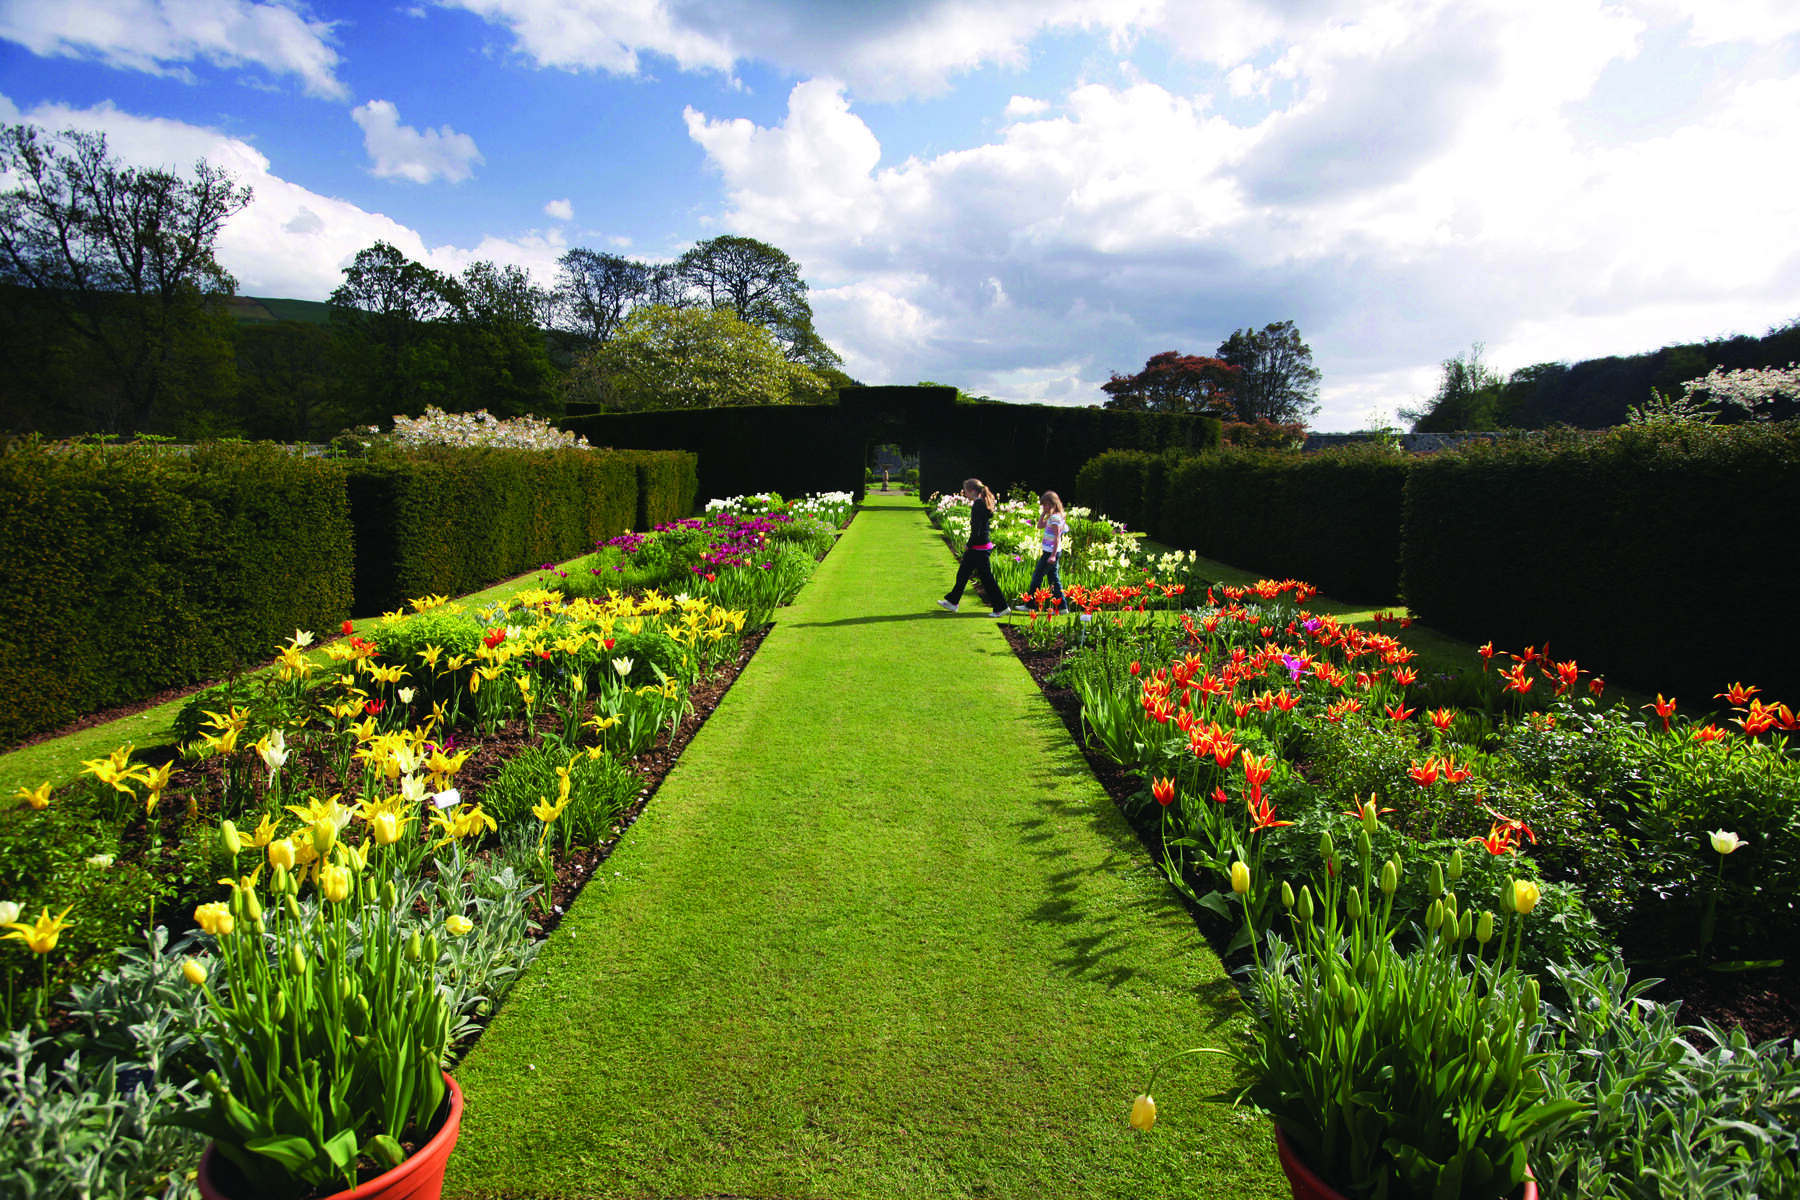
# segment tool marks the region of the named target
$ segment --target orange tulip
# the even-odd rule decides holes
[[[1423,763],[1413,762],[1409,771],[1409,775],[1415,783],[1423,787],[1428,787],[1437,783],[1439,768],[1438,758],[1429,758]]]
[[[1394,682],[1404,687],[1412,685],[1417,679],[1417,672],[1411,668],[1403,667],[1396,667],[1391,674]]]
[[[1406,721],[1414,714],[1416,710],[1394,705],[1385,705],[1384,708],[1387,715],[1391,720],[1398,722]]]
[[[1455,718],[1455,712],[1444,707],[1429,711],[1428,716],[1431,724],[1440,731],[1448,731]]]
[[[1747,687],[1740,682],[1731,685],[1727,692],[1716,694],[1714,698],[1727,698],[1733,706],[1742,707],[1749,703],[1750,697],[1760,692],[1759,688],[1753,686]]]
[[[1669,718],[1674,711],[1677,703],[1675,698],[1665,699],[1659,692],[1655,704],[1646,706],[1646,708],[1653,708],[1655,713],[1662,719],[1665,732],[1669,729]]]
[[[1728,736],[1728,731],[1708,723],[1694,730],[1693,739],[1705,743],[1715,742],[1723,739]]]
[[[1171,804],[1175,795],[1175,788],[1174,781],[1170,778],[1152,779],[1152,793],[1157,802],[1165,807]]]

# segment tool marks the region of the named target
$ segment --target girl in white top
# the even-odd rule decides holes
[[[1046,491],[1040,495],[1040,519],[1038,525],[1042,531],[1041,552],[1027,592],[1027,597],[1034,597],[1047,580],[1057,610],[1066,609],[1066,603],[1058,565],[1067,535],[1067,522],[1062,501],[1055,491]],[[1017,611],[1030,611],[1027,606]]]

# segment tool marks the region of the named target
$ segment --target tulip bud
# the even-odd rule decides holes
[[[1527,977],[1526,985],[1525,1007],[1529,1016],[1534,1020],[1539,1019],[1541,998],[1539,981],[1534,977]]]
[[[1363,805],[1361,811],[1361,819],[1364,832],[1373,832],[1379,825],[1375,800],[1373,796]]]
[[[1311,921],[1313,914],[1313,898],[1309,886],[1303,884],[1297,900],[1294,912],[1299,921],[1305,923]]]
[[[1512,885],[1514,911],[1522,916],[1527,915],[1535,908],[1541,897],[1541,891],[1535,882],[1528,880],[1515,880]]]
[[[1474,924],[1474,914],[1470,911],[1464,911],[1461,915],[1457,933],[1458,940],[1465,941],[1472,935]]]
[[[1493,939],[1495,922],[1494,913],[1484,910],[1475,926],[1475,937],[1479,944],[1483,946]]]
[[[267,853],[270,866],[275,869],[291,871],[296,861],[296,853],[294,844],[290,837],[269,842]]]
[[[276,993],[274,1009],[276,1023],[282,1022],[287,1014],[288,1003],[287,994],[283,991]]]
[[[199,986],[204,983],[207,977],[207,972],[205,966],[200,960],[190,957],[185,960],[182,966],[182,974],[191,985]]]
[[[370,830],[376,842],[383,846],[392,845],[401,837],[401,828],[398,815],[391,811],[383,811],[376,814],[370,821]]]
[[[310,835],[315,853],[322,859],[327,858],[336,842],[338,830],[335,820],[327,818],[316,822],[311,826]]]
[[[419,932],[415,929],[407,940],[405,953],[408,960],[417,963],[423,956],[423,941]]]
[[[339,981],[338,994],[340,1001],[348,1002],[353,994],[354,989],[351,982],[347,977]]]
[[[1380,876],[1380,887],[1383,894],[1391,896],[1397,888],[1400,874],[1399,863],[1393,859],[1389,859],[1382,869]]]
[[[1425,918],[1425,925],[1428,930],[1435,932],[1442,923],[1444,918],[1444,907],[1442,899],[1433,900],[1427,911]]]
[[[335,863],[320,868],[318,882],[320,891],[329,902],[339,903],[348,898],[351,890],[351,877],[349,871]]]
[[[1357,1006],[1358,994],[1353,987],[1346,986],[1342,990],[1339,1000],[1343,1016],[1347,1020],[1354,1020],[1357,1012]]]
[[[1444,873],[1441,864],[1433,863],[1429,872],[1428,894],[1435,897],[1441,895],[1444,891]]]
[[[1477,1039],[1475,1047],[1475,1056],[1478,1066],[1484,1069],[1490,1064],[1493,1058],[1492,1050],[1488,1039],[1484,1036]]]
[[[1327,863],[1333,862],[1335,855],[1335,845],[1328,831],[1320,834],[1320,855],[1322,860]]]
[[[391,910],[397,905],[397,889],[391,879],[383,883],[381,894],[383,906]]]
[[[1140,1094],[1135,1098],[1130,1112],[1129,1123],[1131,1127],[1144,1132],[1150,1131],[1156,1119],[1156,1107],[1153,1098],[1146,1094]]]
[[[1236,860],[1230,866],[1230,884],[1233,892],[1238,895],[1244,895],[1249,889],[1251,880],[1248,866],[1241,860]]]
[[[271,896],[281,896],[286,894],[289,871],[282,867],[277,867],[271,870],[270,883]]]
[[[243,849],[242,839],[231,820],[227,819],[220,824],[220,843],[223,850],[235,858]]]
[[[1512,913],[1516,911],[1514,907],[1514,881],[1509,880],[1501,886],[1498,898],[1499,907],[1505,912]]]
[[[1443,898],[1445,905],[1446,917],[1453,919],[1457,916],[1459,909],[1458,896],[1453,892],[1447,892]]]
[[[1351,921],[1359,921],[1362,916],[1362,905],[1360,891],[1355,885],[1348,889],[1346,900],[1346,909]]]
[[[289,955],[289,964],[293,973],[297,975],[304,975],[309,965],[300,945],[295,945],[290,948]]]
[[[1295,895],[1290,883],[1284,880],[1281,889],[1281,899],[1284,909],[1292,910],[1295,903]]]
[[[296,896],[288,893],[284,901],[284,906],[290,918],[297,923],[302,920],[302,914]]]
[[[434,964],[439,961],[440,953],[439,943],[434,933],[427,936],[425,940],[425,948],[426,960]]]
[[[1372,860],[1372,842],[1367,829],[1358,830],[1357,839],[1357,853],[1359,862],[1367,863]]]
[[[1460,880],[1464,869],[1464,861],[1462,852],[1459,848],[1454,850],[1451,856],[1447,873],[1448,878],[1453,883]]]

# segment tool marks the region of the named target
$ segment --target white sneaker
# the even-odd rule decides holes
[[[957,612],[960,606],[945,599],[940,599],[937,603],[938,607],[950,612]]]
[[[989,618],[997,619],[1008,616],[1013,611],[1009,608],[993,611],[986,614]]]

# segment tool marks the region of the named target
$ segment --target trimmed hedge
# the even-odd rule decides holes
[[[1352,446],[1311,454],[1227,449],[1167,465],[1161,510],[1153,514],[1148,531],[1159,541],[1271,576],[1301,578],[1340,599],[1389,604],[1399,597],[1400,532],[1406,480],[1413,460],[1378,446]]]
[[[1072,502],[1124,524],[1128,529],[1149,532],[1155,537],[1162,528],[1162,515],[1169,471],[1183,460],[1177,453],[1158,454],[1145,451],[1117,450],[1095,456],[1078,470]]]
[[[697,499],[723,498],[771,490],[790,496],[840,490],[861,497],[866,481],[870,447],[893,442],[920,454],[920,492],[956,490],[967,476],[979,477],[999,491],[1018,483],[1036,491],[1071,492],[1082,464],[1098,452],[1110,449],[1195,452],[1219,446],[1220,422],[1209,418],[1073,407],[956,402],[955,388],[932,387],[845,387],[834,405],[762,406],[568,417],[560,426],[583,434],[595,446],[690,450],[699,456]]]
[[[326,629],[344,618],[351,604],[351,529],[343,471],[335,463],[300,457],[272,445],[202,445],[190,451],[157,447],[73,448],[14,442],[0,456],[0,561],[6,564],[5,586],[0,588],[0,681],[9,702],[0,711],[0,747],[84,715],[265,661],[295,628]]]
[[[1402,573],[1405,599],[1421,621],[1453,635],[1511,650],[1534,645],[1639,689],[1675,695],[1702,708],[1734,680],[1762,686],[1768,700],[1800,701],[1800,649],[1784,621],[1796,591],[1796,542],[1791,515],[1800,510],[1800,422],[1667,432],[1622,428],[1600,438],[1567,437],[1476,445],[1419,460],[1407,488]]]
[[[595,451],[426,448],[385,454],[348,464],[348,487],[356,533],[355,611],[365,615],[397,607],[410,597],[439,593],[457,595],[475,591],[538,566],[576,556],[629,528],[643,528],[649,514],[691,507],[692,455]],[[640,502],[640,474],[666,489]]]
[[[635,460],[637,467],[637,490],[636,523],[630,527],[640,532],[693,515],[696,506],[698,487],[698,457],[691,453],[615,451],[618,455]]]

